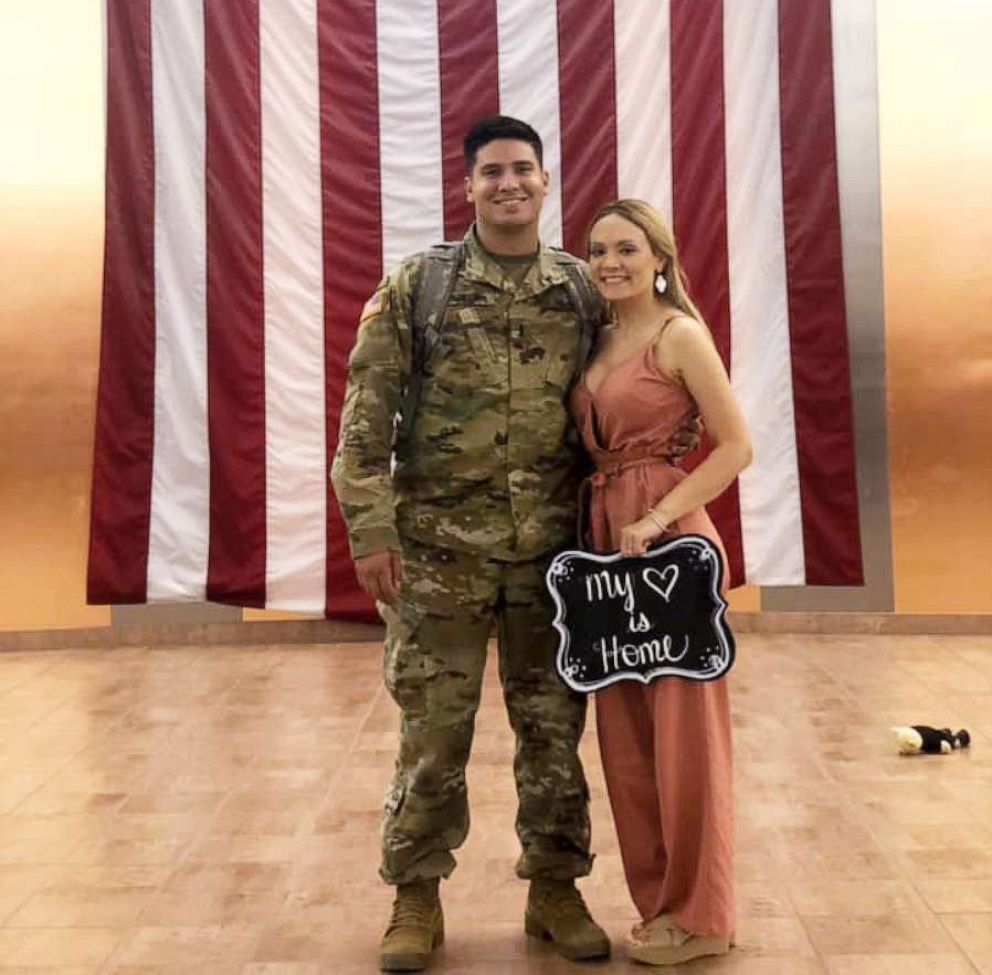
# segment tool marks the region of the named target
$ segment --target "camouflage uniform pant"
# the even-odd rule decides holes
[[[553,665],[559,639],[551,624],[553,612],[544,582],[545,560],[510,563],[404,540],[405,581],[398,613],[386,609],[385,683],[401,710],[400,748],[392,785],[384,807],[382,877],[391,884],[449,875],[456,864],[451,852],[464,842],[469,824],[465,769],[470,752],[492,620],[498,621],[499,672],[509,719],[516,736],[514,768],[518,799],[517,832],[523,849],[516,868],[520,877],[572,878],[590,872],[588,791],[577,750],[585,721],[585,698],[570,691],[558,678]]]

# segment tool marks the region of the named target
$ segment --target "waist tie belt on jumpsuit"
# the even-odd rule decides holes
[[[581,545],[587,546],[591,543],[588,534],[588,520],[595,493],[606,490],[611,482],[632,469],[657,465],[674,467],[671,453],[657,453],[657,444],[616,451],[597,449],[590,452],[596,470],[581,482],[578,496],[577,529],[577,537]]]

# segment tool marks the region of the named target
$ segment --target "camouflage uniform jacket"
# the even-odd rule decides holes
[[[383,280],[365,308],[351,356],[339,443],[332,469],[333,486],[348,526],[352,556],[357,558],[388,548],[398,549],[400,537],[510,561],[536,558],[574,537],[576,492],[584,460],[568,414],[568,394],[577,374],[581,325],[564,286],[565,274],[555,249],[543,247],[521,284],[515,287],[469,229],[465,255],[444,314],[443,340],[428,363],[419,407],[409,440],[392,450],[393,424],[410,371],[412,307],[424,255],[411,256]]]

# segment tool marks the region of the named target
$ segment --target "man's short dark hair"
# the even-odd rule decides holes
[[[543,146],[541,138],[533,127],[518,119],[506,116],[495,116],[481,119],[473,125],[464,138],[464,155],[466,168],[469,173],[473,170],[479,150],[491,142],[501,139],[510,139],[526,142],[533,148],[539,164],[543,169]]]

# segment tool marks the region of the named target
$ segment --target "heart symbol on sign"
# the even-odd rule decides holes
[[[679,576],[679,567],[671,563],[662,570],[651,568],[644,569],[642,573],[643,580],[647,586],[657,593],[668,603]],[[651,581],[656,577],[658,582]]]

